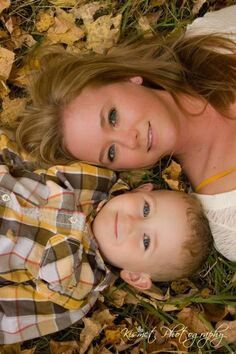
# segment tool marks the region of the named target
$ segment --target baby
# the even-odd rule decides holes
[[[128,191],[128,186],[121,181],[115,182],[116,175],[111,171],[82,163],[77,163],[67,166],[57,166],[46,170],[30,171],[24,161],[19,158],[17,149],[4,132],[0,136],[0,305],[1,312],[0,329],[0,343],[5,344],[19,342],[61,330],[80,320],[92,307],[101,291],[109,285],[114,277],[110,265],[120,268],[120,276],[129,284],[141,290],[150,289],[153,280],[166,281],[188,276],[197,270],[207,258],[212,245],[212,239],[207,220],[204,216],[200,204],[195,198],[182,193],[167,191],[153,191],[152,184],[146,184],[133,191]]]

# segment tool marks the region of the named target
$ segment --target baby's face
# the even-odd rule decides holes
[[[170,267],[170,264],[180,264],[183,260],[183,243],[187,238],[190,231],[187,223],[186,210],[188,206],[186,202],[178,192],[168,191],[163,190],[159,191],[147,191],[143,189],[139,189],[113,198],[104,206],[98,214],[93,223],[93,231],[103,257],[111,264],[120,268],[135,272],[154,273],[166,266]]]

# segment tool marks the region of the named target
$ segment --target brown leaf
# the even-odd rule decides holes
[[[152,7],[150,8],[163,5],[166,1],[167,0],[151,0],[150,3],[150,5],[148,6]]]
[[[4,97],[2,105],[3,110],[1,114],[1,121],[5,126],[12,127],[19,117],[24,111],[27,102],[25,98],[16,98],[12,100],[7,96],[8,97]]]
[[[49,2],[56,6],[61,7],[71,7],[75,6],[78,2],[78,0],[49,0]]]
[[[11,71],[13,62],[14,62],[15,54],[7,49],[0,47],[0,79],[6,80],[9,76]]]
[[[50,348],[51,354],[72,354],[79,353],[79,346],[77,342],[78,341],[73,341],[57,342],[51,339],[50,342]]]
[[[37,16],[36,22],[35,24],[37,31],[41,33],[46,31],[53,25],[55,21],[53,12],[51,11],[40,11]]]
[[[0,0],[0,14],[1,14],[3,10],[8,8],[10,5],[10,0]]]
[[[114,321],[116,317],[116,315],[112,315],[109,310],[110,309],[106,309],[101,311],[99,310],[94,312],[92,316],[92,319],[98,322],[101,326],[108,325],[113,325]]]
[[[20,343],[15,343],[17,344],[1,345],[0,346],[0,354],[21,354],[21,352]]]
[[[125,298],[127,294],[127,292],[121,289],[116,288],[115,286],[111,286],[106,290],[106,294],[109,296],[109,300],[117,307],[122,307],[125,301]]]
[[[182,170],[180,165],[174,161],[172,160],[170,165],[166,168],[164,170],[162,173],[162,177],[168,185],[172,190],[182,190],[182,188],[180,182],[180,178],[181,172]]]
[[[217,304],[213,304],[209,303],[210,304],[205,304],[203,305],[204,309],[204,314],[208,321],[213,322],[211,321],[216,322],[220,321],[227,315],[228,311],[226,307],[222,305],[223,306],[221,306]]]
[[[208,332],[209,329],[203,321],[204,320],[201,320],[199,316],[199,312],[197,310],[190,308],[186,307],[178,313],[177,318],[186,326],[189,331],[200,334],[206,332]]]
[[[120,32],[120,27],[122,16],[119,14],[113,18],[111,14],[102,16],[95,21],[86,25],[87,35],[87,47],[97,53],[103,53],[107,49],[111,48],[118,40]]]
[[[194,16],[198,14],[201,8],[207,0],[195,0],[194,3],[194,5],[192,9],[192,15],[194,15]]]
[[[121,331],[126,327],[123,325],[117,325],[115,326],[111,326],[105,329],[104,334],[105,332],[105,339],[104,337],[105,344],[116,344],[120,343],[122,339],[122,336]]]
[[[36,349],[36,346],[30,349],[26,349],[21,351],[21,354],[34,354]]]
[[[72,15],[60,9],[58,9],[54,24],[50,27],[47,33],[46,39],[50,44],[63,43],[69,45],[73,45],[74,42],[79,40],[80,39],[84,36],[84,32],[81,28],[77,27],[75,23],[75,19]]]
[[[72,10],[71,12],[73,13],[76,18],[82,18],[83,21],[85,25],[94,21],[93,17],[96,12],[101,9],[104,8],[104,4],[99,3],[98,1],[94,1],[94,2],[89,3]]]
[[[102,329],[102,326],[96,321],[90,318],[86,318],[86,316],[83,320],[85,326],[81,332],[80,335],[80,344],[81,346],[79,352],[81,354],[85,353],[91,343],[96,336],[98,336]]]
[[[138,24],[139,28],[145,35],[146,36],[152,36],[152,33],[153,31],[148,18],[147,16],[140,16],[139,21],[138,19]]]
[[[232,321],[221,321],[216,324],[216,330],[222,334],[223,334],[223,339],[228,343],[236,343],[236,320]],[[223,341],[220,341],[222,342],[216,344],[216,347],[219,347],[223,345]]]

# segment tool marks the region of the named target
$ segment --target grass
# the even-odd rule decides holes
[[[236,295],[235,288],[236,282],[230,282],[236,271],[236,265],[229,262],[215,252],[210,257],[204,268],[194,278],[190,279],[191,283],[175,284],[160,283],[156,285],[165,293],[169,293],[169,298],[164,301],[157,301],[158,306],[156,308],[146,300],[151,298],[145,295],[135,304],[125,304],[121,307],[114,306],[111,294],[104,294],[104,303],[98,302],[95,306],[94,310],[107,306],[117,317],[115,321],[116,326],[126,323],[128,317],[135,328],[139,325],[145,331],[151,331],[153,327],[162,325],[179,324],[177,314],[183,308],[192,306],[199,310],[203,310],[206,305],[217,306],[218,310],[228,306],[236,308]],[[128,38],[135,38],[140,36],[139,20],[141,16],[153,16],[158,14],[159,19],[152,22],[151,31],[164,35],[182,30],[187,24],[192,22],[195,16],[192,12],[194,1],[184,0],[162,1],[163,5],[158,5],[158,1],[146,0],[138,0],[116,1],[106,0],[106,13],[121,14],[122,18],[120,41]],[[4,12],[5,19],[15,16],[20,19],[22,28],[40,42],[44,35],[36,31],[35,22],[39,12],[50,8],[54,10],[54,5],[46,0],[13,0],[9,9]],[[50,353],[49,343],[51,339],[59,341],[78,340],[83,324],[79,323],[63,331],[37,339],[28,341],[22,344],[22,348],[31,348],[36,345],[35,354],[45,354]],[[134,188],[140,180],[145,182],[150,181],[157,184],[159,188],[168,188],[161,177],[161,169],[169,164],[169,160],[164,158],[153,171],[137,171],[123,175]],[[205,2],[200,12],[200,16],[208,11],[218,9],[233,4],[234,0],[222,1],[210,0]],[[226,345],[219,349],[214,349],[207,343],[201,350],[201,354],[210,353],[236,353],[236,348],[234,344]],[[124,290],[135,297],[138,293],[118,279],[115,284],[118,290]],[[154,347],[144,338],[138,352],[145,353],[155,352]],[[16,51],[16,62],[20,64],[30,49],[25,46]],[[104,340],[104,331],[94,342],[94,353],[98,353],[99,344]],[[24,88],[12,86],[11,96],[20,97]],[[190,348],[188,352],[200,354],[196,341]],[[175,305],[177,310],[168,312],[163,310],[165,305]],[[1,39],[1,45],[9,47],[11,37]],[[163,353],[178,352],[174,345],[171,350],[164,349]],[[212,329],[212,323],[204,318],[209,329]],[[132,347],[125,349],[121,353],[131,353]],[[112,352],[116,352],[111,344],[106,347]],[[183,176],[183,182],[187,190],[189,185]],[[82,5],[92,1],[85,1],[78,2]],[[228,314],[226,319],[232,319],[233,315]],[[192,287],[195,287],[195,293],[191,292]],[[70,7],[63,9],[69,11]],[[3,21],[0,26],[4,28]]]

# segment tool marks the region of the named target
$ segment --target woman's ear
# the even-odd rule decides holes
[[[129,77],[129,81],[133,83],[138,85],[142,85],[143,81],[143,78],[140,76],[135,76],[130,78]]]
[[[136,272],[129,271],[125,270],[121,270],[120,275],[121,278],[130,285],[140,290],[146,290],[150,289],[152,285],[152,281],[149,274]]]

